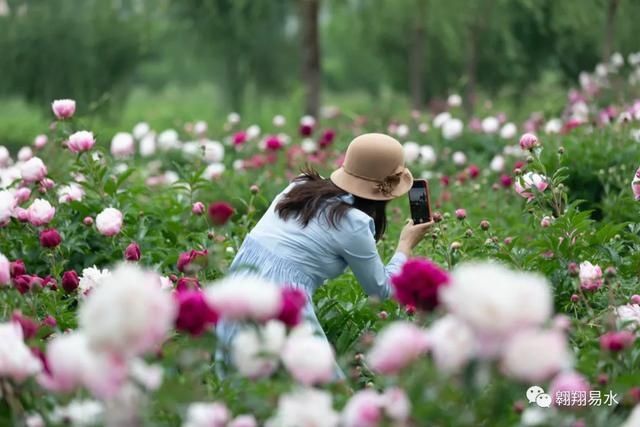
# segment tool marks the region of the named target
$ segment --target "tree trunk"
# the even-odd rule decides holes
[[[423,107],[424,99],[424,89],[423,82],[425,78],[424,74],[425,54],[425,43],[426,33],[425,29],[426,11],[426,4],[427,0],[416,0],[416,7],[413,22],[411,46],[409,53],[409,74],[410,92],[412,108],[418,110]]]
[[[602,56],[602,62],[608,62],[613,52],[613,48],[615,32],[615,19],[619,4],[619,0],[608,0],[607,10],[604,33],[604,38]]]
[[[487,0],[477,3],[477,9],[471,11],[470,22],[468,26],[468,33],[466,67],[466,73],[467,83],[465,91],[464,104],[465,112],[469,117],[473,114],[475,106],[477,93],[477,68],[479,55],[479,51],[482,45],[481,38],[491,18],[494,4],[494,0]]]
[[[299,0],[301,9],[302,37],[302,78],[305,90],[305,113],[317,117],[320,109],[321,73],[321,58],[318,22],[320,0]]]

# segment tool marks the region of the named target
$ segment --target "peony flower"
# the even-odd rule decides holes
[[[282,350],[281,355],[282,360],[285,367],[297,381],[307,386],[320,383],[327,383],[333,378],[335,369],[334,352],[326,338],[321,337],[314,335],[312,326],[309,324],[304,324],[296,327],[290,334]]]
[[[333,408],[331,395],[325,391],[308,388],[304,388],[290,392],[279,397],[277,410],[273,417],[265,423],[265,427],[298,427],[302,426],[325,427],[338,427],[340,418]]]
[[[434,322],[427,332],[427,339],[432,356],[435,363],[439,370],[446,373],[457,372],[475,355],[476,350],[475,345],[475,338],[473,332],[468,325],[452,315],[447,315]]]
[[[463,122],[459,119],[455,118],[450,118],[444,122],[441,127],[442,127],[442,135],[444,139],[449,140],[453,140],[458,138],[463,132],[464,126]],[[434,122],[434,127],[439,127],[435,125],[435,119]]]
[[[452,160],[455,165],[460,166],[464,165],[466,163],[467,159],[466,155],[463,152],[459,151],[455,151],[452,156]]]
[[[158,136],[157,141],[159,146],[161,150],[166,151],[173,149],[179,148],[181,144],[180,142],[178,133],[173,129],[168,129],[161,132]]]
[[[603,282],[603,274],[600,266],[591,264],[589,261],[585,261],[580,264],[579,271],[580,285],[583,290],[588,291],[593,291],[601,287]]]
[[[47,248],[54,248],[58,246],[62,242],[62,238],[56,229],[45,229],[40,232],[39,236],[39,240],[42,247]]]
[[[426,145],[420,147],[420,152],[419,159],[421,164],[425,166],[430,166],[436,163],[437,157],[436,153],[432,146]]]
[[[532,150],[537,147],[539,146],[538,138],[534,134],[530,133],[526,133],[522,135],[520,139],[519,144],[522,150]]]
[[[73,183],[59,188],[58,192],[59,200],[58,198],[59,203],[68,203],[74,201],[80,201],[84,198],[85,193],[83,189],[80,185]]]
[[[47,169],[43,162],[39,157],[33,157],[23,163],[20,169],[21,178],[28,183],[36,182],[42,180],[47,174]]]
[[[211,220],[214,225],[224,225],[229,219],[233,215],[234,211],[233,207],[229,204],[225,202],[214,202],[209,205],[208,212]]]
[[[10,153],[8,149],[4,146],[0,145],[0,168],[2,168],[6,167],[10,165],[12,161]]]
[[[433,122],[433,126],[436,128],[440,128],[448,121],[452,118],[452,115],[448,112],[444,112],[440,113],[434,118]]]
[[[200,290],[193,290],[187,289],[179,291],[174,294],[178,307],[178,313],[175,322],[176,329],[187,332],[196,336],[201,334],[206,330],[208,326],[216,323],[218,319],[218,314],[208,306],[205,300],[204,295]]]
[[[156,136],[155,132],[151,132],[146,135],[140,139],[139,147],[140,155],[143,157],[149,157],[154,155],[156,151]]]
[[[568,407],[576,405],[579,403],[571,399],[571,395],[574,394],[583,392],[588,396],[591,389],[589,384],[585,377],[578,373],[570,371],[558,374],[552,381],[550,385],[550,393],[554,406],[560,407]],[[570,395],[568,399],[565,398],[566,394]]]
[[[410,141],[403,144],[404,157],[406,163],[414,163],[419,158],[420,154],[420,145],[415,142]]]
[[[451,107],[453,108],[458,107],[462,105],[462,97],[458,94],[451,94],[447,99],[447,104]]]
[[[41,199],[35,199],[27,210],[28,220],[33,226],[39,226],[47,224],[50,222],[55,214],[56,210],[48,201]]]
[[[481,127],[483,132],[487,134],[492,134],[496,133],[499,129],[500,125],[500,121],[495,117],[491,116],[484,118],[481,123]]]
[[[133,128],[132,133],[134,137],[138,140],[141,140],[151,132],[151,128],[149,124],[145,122],[138,122]]]
[[[34,141],[34,145],[37,149],[41,149],[48,143],[48,139],[47,135],[41,134],[35,137]]]
[[[0,252],[0,285],[9,285],[11,281],[11,277],[10,264],[9,260]]]
[[[128,261],[139,261],[141,257],[141,253],[139,245],[135,242],[131,242],[126,248],[124,254],[124,259]]]
[[[24,262],[19,259],[10,263],[10,267],[11,277],[14,278],[21,275],[26,274],[26,268]]]
[[[90,347],[86,335],[78,331],[68,333],[54,337],[47,345],[45,361],[45,372],[38,376],[38,381],[41,386],[48,390],[56,392],[70,392],[82,387],[87,388],[90,392],[101,399],[115,395],[126,379],[127,372],[126,367],[121,361],[106,354],[93,351]]]
[[[6,223],[11,219],[14,214],[14,211],[17,205],[17,201],[13,193],[12,192],[5,190],[0,191],[0,227]]]
[[[281,322],[275,321],[269,321],[258,331],[254,328],[246,328],[239,331],[234,338],[231,347],[231,354],[233,363],[240,374],[249,378],[259,378],[271,375],[278,368],[278,357],[284,345],[286,331],[284,326]]]
[[[26,162],[32,158],[33,158],[33,151],[30,147],[26,146],[23,146],[19,151],[17,155],[17,159],[21,162]]]
[[[350,398],[345,407],[342,413],[342,426],[347,427],[375,427],[379,426],[384,417],[382,408],[383,398],[378,392],[374,390],[367,389],[359,391]]]
[[[16,382],[20,383],[30,376],[34,375],[42,370],[42,364],[38,358],[34,356],[24,342],[22,328],[18,323],[11,322],[9,323],[0,323],[0,378],[8,378]]]
[[[530,200],[535,197],[535,193],[529,190],[535,189],[540,192],[545,191],[548,186],[547,178],[545,176],[532,172],[528,172],[515,181],[515,189],[518,194]]]
[[[79,312],[79,325],[85,332],[90,346],[97,350],[119,355],[135,356],[156,349],[163,341],[173,325],[176,314],[176,307],[171,295],[160,289],[156,273],[141,269],[134,264],[121,264],[108,277],[104,278],[101,286],[93,290],[81,306]]]
[[[507,343],[504,349],[501,362],[502,369],[506,375],[529,384],[540,384],[563,369],[570,367],[572,362],[566,339],[563,333],[557,330],[535,330],[531,329],[517,332]]]
[[[250,274],[238,274],[214,282],[205,290],[207,302],[222,317],[227,319],[238,320],[250,319],[260,321],[265,321],[277,317],[282,307],[282,293],[279,286],[258,276]]]
[[[52,110],[55,115],[58,119],[62,120],[70,118],[74,115],[76,108],[76,101],[71,99],[62,99],[58,100],[54,100],[52,103]]]
[[[111,141],[110,151],[113,156],[117,158],[125,158],[131,156],[135,154],[135,143],[133,135],[127,132],[119,132],[114,135]]]
[[[248,139],[247,133],[243,131],[240,131],[235,133],[232,137],[232,141],[234,145],[235,146],[239,146],[244,144]]]
[[[264,141],[264,146],[267,150],[274,151],[280,150],[283,146],[283,143],[280,138],[276,135],[272,135],[267,137]]]
[[[196,201],[192,206],[192,213],[195,215],[201,215],[205,212],[206,208],[204,204],[202,202]]]
[[[625,326],[630,329],[633,330],[640,328],[640,305],[635,303],[633,304],[628,304],[619,306],[614,309],[617,319],[621,326]]]
[[[459,264],[453,271],[450,286],[443,287],[440,293],[441,299],[450,312],[465,322],[486,341],[482,343],[481,353],[486,356],[494,355],[495,351],[491,341],[495,339],[499,340],[523,328],[537,326],[548,320],[552,312],[552,298],[549,285],[543,276],[528,272],[515,271],[496,263],[489,262],[475,263]]]
[[[224,146],[220,142],[216,141],[210,141],[206,140],[202,145],[202,149],[204,150],[204,158],[207,163],[219,163],[223,161],[224,157]]]
[[[640,167],[636,172],[632,181],[632,191],[634,195],[634,197],[636,201],[640,201]]]
[[[113,236],[117,234],[121,231],[123,224],[123,216],[122,212],[114,208],[110,207],[105,209],[100,213],[96,217],[95,223],[98,230],[101,234],[108,237]]]
[[[500,137],[503,139],[510,139],[514,138],[517,132],[517,128],[515,124],[510,122],[505,124],[504,125],[500,130]]]
[[[74,427],[84,427],[97,425],[101,423],[103,419],[105,410],[103,404],[97,401],[87,400],[82,401],[74,400],[65,407],[55,407],[51,413],[50,416],[51,421],[57,424],[67,423]]]
[[[85,268],[82,272],[82,276],[79,280],[78,289],[81,295],[84,296],[88,295],[94,288],[102,284],[103,281],[111,275],[110,271],[106,269],[100,270],[94,265],[93,267]]]
[[[88,131],[78,131],[69,136],[67,143],[67,148],[73,153],[80,153],[88,151],[92,149],[96,142],[93,133]]]
[[[201,290],[200,284],[197,278],[189,277],[180,277],[176,283],[175,290],[179,292],[189,290]],[[172,284],[169,288],[173,288]]]
[[[38,324],[34,320],[27,316],[23,315],[20,310],[14,310],[11,316],[11,321],[21,326],[24,340],[29,340],[35,336],[39,328]]]
[[[600,346],[602,350],[613,352],[619,352],[628,348],[632,346],[635,340],[635,333],[628,330],[624,330],[622,331],[611,331],[606,333],[600,337]]]
[[[541,220],[540,225],[543,228],[548,228],[552,223],[552,218],[548,216],[544,216]]]
[[[302,290],[294,288],[284,288],[282,291],[282,303],[280,311],[276,318],[288,326],[295,326],[299,324],[301,319],[303,309],[307,303],[307,296]]]
[[[258,427],[258,424],[255,418],[251,415],[239,415],[230,422],[227,427]]]
[[[208,260],[208,252],[206,249],[201,251],[191,250],[187,252],[181,253],[178,258],[177,265],[177,269],[182,272],[195,272],[199,270],[207,264]]]
[[[383,374],[395,374],[417,359],[422,354],[427,351],[428,343],[426,334],[420,329],[412,323],[400,321],[396,321],[382,330],[376,339],[374,344],[367,357],[367,359],[373,370]]]
[[[403,265],[400,273],[392,277],[391,280],[394,290],[394,297],[401,303],[405,305],[411,305],[424,310],[432,310],[439,305],[439,296],[440,288],[446,285],[449,281],[449,277],[446,271],[442,270],[435,264],[425,259],[415,258],[407,261]]]
[[[187,410],[187,415],[182,427],[227,427],[227,424],[230,418],[230,413],[224,404],[216,402],[210,403],[203,403],[199,402],[190,404]]]

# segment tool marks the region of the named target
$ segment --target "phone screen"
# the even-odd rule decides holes
[[[413,187],[409,190],[409,199],[412,218],[415,224],[427,222],[430,220],[430,213],[427,188],[426,182],[422,181],[414,181]]]

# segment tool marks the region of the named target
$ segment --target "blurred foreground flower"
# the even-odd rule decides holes
[[[54,100],[52,103],[52,110],[56,117],[62,120],[70,118],[74,115],[76,108],[76,101],[71,99],[61,99],[59,100]]]

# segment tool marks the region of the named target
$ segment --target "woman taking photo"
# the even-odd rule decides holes
[[[348,146],[343,165],[331,174],[329,179],[322,178],[317,172],[307,169],[275,198],[264,215],[246,237],[230,267],[230,274],[240,274],[247,268],[252,269],[252,273],[279,284],[300,289],[307,295],[307,303],[303,312],[304,320],[311,323],[319,334],[324,335],[313,309],[312,294],[327,280],[341,275],[349,266],[367,295],[385,299],[392,293],[390,277],[398,271],[431,226],[432,222],[415,225],[410,220],[402,229],[395,253],[385,267],[377,251],[376,243],[383,235],[387,226],[385,211],[387,202],[408,192],[414,182],[411,173],[404,165],[404,155],[401,143],[388,135],[371,133],[358,136]],[[217,327],[219,348],[229,348],[239,324],[220,322]],[[228,363],[230,359],[228,352],[219,350],[216,359]]]

